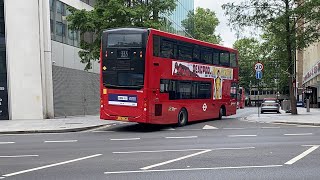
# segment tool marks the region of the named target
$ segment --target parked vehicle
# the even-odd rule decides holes
[[[273,112],[280,113],[280,106],[278,101],[274,98],[266,98],[263,101],[262,105],[261,103],[261,114],[263,114],[265,112]]]

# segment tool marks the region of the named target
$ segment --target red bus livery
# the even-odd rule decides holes
[[[224,116],[236,114],[237,102],[238,72],[237,51],[229,48],[153,29],[129,28],[119,28],[104,31],[102,37],[101,60],[101,102],[100,115],[101,119],[127,121],[152,124],[176,124],[182,126],[189,122],[200,120],[217,118],[220,119]]]

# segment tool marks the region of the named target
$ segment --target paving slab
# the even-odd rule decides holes
[[[309,113],[306,110],[306,108],[302,108],[298,107],[297,109],[298,111],[298,115],[293,115],[290,113],[286,113],[285,111],[281,110],[281,114],[272,113],[268,113],[260,114],[259,118],[257,114],[253,114],[244,118],[245,120],[250,121],[258,122],[275,123],[297,124],[304,125],[311,125],[320,126],[320,109],[318,108],[311,108]]]
[[[99,116],[85,116],[83,117],[76,117],[56,119],[28,120],[0,120],[0,134],[21,133],[53,133],[70,132],[74,132],[86,130],[100,127],[115,123],[117,121],[105,120],[100,120]]]

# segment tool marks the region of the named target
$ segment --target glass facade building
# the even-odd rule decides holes
[[[194,12],[194,0],[177,0],[177,4],[176,8],[171,15],[164,15],[164,17],[166,20],[166,26],[165,31],[185,36],[189,36],[188,35],[182,25],[181,22],[186,19],[189,12]]]

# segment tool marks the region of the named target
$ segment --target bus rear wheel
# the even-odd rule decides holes
[[[178,126],[181,127],[187,124],[188,120],[188,114],[186,109],[184,108],[182,108],[179,113],[178,116]]]

